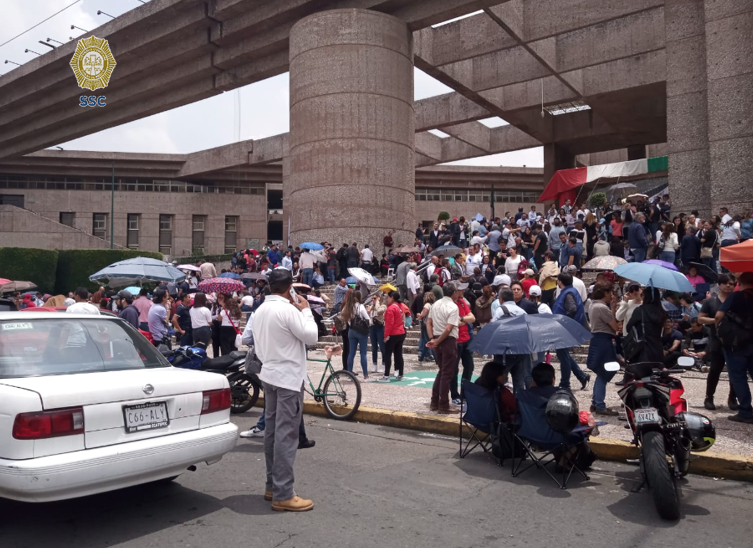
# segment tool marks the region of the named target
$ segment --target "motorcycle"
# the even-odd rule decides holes
[[[165,348],[162,352],[173,366],[188,369],[200,370],[225,375],[228,379],[231,391],[231,413],[236,414],[246,412],[256,404],[261,388],[261,381],[255,373],[245,371],[246,351],[234,351],[227,355],[209,359],[205,349],[200,346],[183,346],[170,350]]]
[[[629,381],[617,392],[625,407],[626,419],[633,434],[633,442],[640,450],[640,464],[642,480],[634,492],[638,492],[647,484],[650,488],[657,511],[662,518],[670,520],[678,519],[680,514],[676,480],[686,475],[689,467],[691,451],[707,451],[715,442],[715,429],[708,417],[688,411],[687,401],[683,398],[684,388],[680,379],[671,374],[682,372],[694,365],[694,358],[680,357],[676,368],[666,369],[661,363],[637,363],[628,366]],[[604,366],[609,371],[619,370],[619,366],[615,361]]]

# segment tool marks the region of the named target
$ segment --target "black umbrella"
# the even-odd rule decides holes
[[[462,253],[462,249],[452,244],[447,244],[449,245],[444,245],[437,248],[431,253],[431,256],[437,256],[441,255],[445,257],[454,257],[457,253]]]
[[[707,265],[702,263],[689,262],[689,267],[691,266],[696,268],[698,274],[704,278],[708,283],[717,283],[718,274]]]

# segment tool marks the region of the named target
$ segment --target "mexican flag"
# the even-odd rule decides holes
[[[556,200],[562,204],[567,198],[574,199],[576,194],[574,189],[585,184],[603,178],[615,178],[630,177],[668,170],[668,156],[649,158],[617,163],[562,170],[556,172],[538,200],[540,202]]]

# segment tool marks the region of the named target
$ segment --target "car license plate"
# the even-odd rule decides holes
[[[636,424],[659,423],[660,421],[659,415],[657,410],[652,408],[645,409],[635,410],[635,416]]]
[[[125,406],[123,409],[126,432],[131,433],[142,431],[167,427],[169,424],[169,420],[166,402],[155,402],[129,406]]]

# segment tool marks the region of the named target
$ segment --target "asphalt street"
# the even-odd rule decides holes
[[[186,473],[170,485],[148,485],[86,498],[36,505],[0,500],[0,548],[127,547],[312,547],[343,548],[400,546],[441,548],[496,547],[676,547],[695,546],[748,547],[753,537],[753,484],[692,476],[682,482],[682,518],[676,522],[664,522],[657,517],[649,492],[629,493],[639,476],[636,466],[597,462],[588,482],[574,479],[568,491],[560,491],[547,475],[534,469],[517,478],[511,478],[509,465],[500,468],[482,452],[458,460],[456,441],[448,438],[369,425],[337,422],[306,416],[309,435],[318,445],[298,453],[296,486],[298,494],[315,500],[315,510],[303,514],[275,513],[263,499],[264,469],[262,440],[243,440],[219,463]],[[254,424],[257,411],[233,419],[244,429]]]

